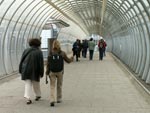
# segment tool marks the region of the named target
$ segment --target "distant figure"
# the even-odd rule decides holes
[[[50,99],[50,106],[55,106],[55,102],[59,103],[63,102],[62,101],[62,85],[63,81],[64,65],[64,60],[68,63],[72,62],[73,60],[73,56],[70,58],[68,58],[65,52],[61,50],[60,43],[56,40],[54,40],[53,45],[52,52],[50,53],[48,57],[46,71],[46,75],[49,75],[50,79],[50,87],[51,91],[50,94],[51,92]],[[55,89],[57,90],[56,97],[57,100],[55,101]]]
[[[107,44],[105,40],[104,41],[104,56],[106,56],[106,50]]]
[[[25,87],[24,98],[28,99],[26,104],[30,104],[32,103],[31,99],[31,95],[32,87],[32,85],[35,93],[35,100],[38,101],[41,97],[40,82],[40,78],[43,77],[44,69],[44,64],[42,51],[39,48],[41,44],[41,41],[38,39],[31,39],[29,42],[29,44],[30,48],[28,48],[23,52],[21,60],[19,66],[19,73],[21,73],[21,79],[25,81]]]
[[[72,50],[73,52],[73,56],[76,56],[76,60],[78,63],[79,59],[79,50],[80,52],[79,47],[79,40],[77,39],[73,44]]]
[[[87,55],[88,43],[86,39],[84,41],[83,39],[82,47],[82,51],[84,59],[85,57],[86,59]]]
[[[104,40],[102,39],[100,39],[98,43],[99,53],[99,60],[103,60],[104,52]]]
[[[89,43],[88,41],[89,54],[89,60],[93,60],[93,56],[95,47],[95,41],[94,43],[93,38],[90,38]]]

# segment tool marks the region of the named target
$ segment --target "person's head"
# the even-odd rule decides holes
[[[40,40],[36,38],[33,38],[29,40],[29,46],[40,47],[41,43],[41,41]]]
[[[90,38],[90,41],[93,41],[93,38]]]
[[[53,49],[58,50],[60,50],[61,49],[60,44],[58,40],[54,40],[53,43]]]

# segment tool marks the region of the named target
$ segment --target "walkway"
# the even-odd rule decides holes
[[[58,104],[54,107],[49,107],[49,92],[50,94],[49,83],[47,86],[45,83],[45,77],[43,78],[41,83],[42,93],[42,98],[39,102],[33,101],[33,104],[27,106],[23,97],[24,87],[24,82],[20,80],[20,77],[18,77],[2,84],[0,84],[0,113],[150,113],[150,97],[132,77],[121,65],[114,60],[111,54],[107,53],[107,55],[103,61],[99,61],[97,55],[95,55],[94,60],[90,61],[87,59],[80,59],[80,62],[75,62],[71,64],[65,64],[65,69],[63,89],[63,102]],[[33,97],[34,100],[34,94]]]

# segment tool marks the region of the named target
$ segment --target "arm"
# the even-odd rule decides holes
[[[73,61],[73,57],[69,58],[66,54],[65,52],[62,52],[64,60],[68,63],[71,63]]]
[[[49,66],[50,68],[49,59],[50,56],[47,57],[47,58],[46,71],[46,75],[49,75],[50,71],[50,70]]]
[[[44,61],[42,52],[40,52],[40,65],[39,63],[40,69],[40,76],[43,77],[44,73]]]

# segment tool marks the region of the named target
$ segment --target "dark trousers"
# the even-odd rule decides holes
[[[79,58],[78,53],[78,51],[73,51],[73,56],[76,56],[76,61],[78,61],[78,56]]]
[[[89,50],[89,60],[93,60],[93,58],[94,50]]]
[[[99,48],[99,60],[103,60],[104,50],[103,48]]]
[[[86,58],[87,53],[87,49],[83,49],[83,57]]]

